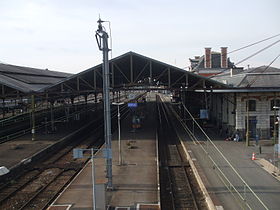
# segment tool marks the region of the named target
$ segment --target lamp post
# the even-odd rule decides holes
[[[32,127],[31,131],[32,135],[32,141],[36,140],[35,139],[35,97],[32,93],[31,98],[31,110],[32,108],[31,113]]]
[[[278,109],[278,114],[279,116],[277,117],[278,121],[278,145],[280,143],[280,107],[274,106],[273,108],[274,110]],[[275,140],[274,144],[276,144],[276,137],[275,139],[274,142]],[[276,123],[275,121],[274,123]]]
[[[112,171],[112,158],[111,137],[111,120],[110,99],[110,95],[109,91],[110,87],[110,77],[109,66],[108,53],[110,50],[108,44],[108,39],[109,37],[107,33],[104,29],[102,25],[103,21],[100,19],[96,22],[98,22],[98,28],[95,35],[97,43],[99,48],[103,53],[103,63],[102,67],[103,85],[103,96],[104,118],[104,123],[105,143],[107,151],[108,151],[106,159],[106,165],[108,181],[107,189],[112,190],[113,188]]]
[[[121,119],[120,112],[120,108],[119,110],[120,105],[123,105],[124,103],[125,102],[120,102],[118,103],[114,102],[111,104],[116,105],[117,105],[118,113],[118,141],[119,157],[119,165],[122,165],[122,161],[121,146],[121,130],[120,119]]]

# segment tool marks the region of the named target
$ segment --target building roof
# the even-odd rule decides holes
[[[209,87],[217,88],[221,87],[225,88],[228,86],[209,78],[198,75],[185,70],[133,52],[128,52],[110,60],[109,62],[111,87],[117,90],[122,89],[131,88],[139,86],[149,86],[146,81],[151,80],[155,84],[166,87],[170,89],[178,89],[188,87],[188,90],[198,89],[199,88],[203,89],[204,83],[206,88]],[[93,92],[102,92],[102,64],[96,66],[69,77],[57,83],[42,90],[51,94],[58,94],[64,93],[79,94],[82,92],[88,93]]]
[[[215,80],[229,85],[233,87],[242,88],[267,88],[280,87],[280,69],[272,67],[262,66],[256,68],[252,68],[238,72],[235,74],[231,76],[230,72],[229,70],[221,74],[220,74],[213,77],[211,78]]]
[[[1,89],[3,89],[1,93],[5,95],[12,94],[15,92],[27,93],[37,91],[50,85],[57,83],[57,82],[70,76],[71,74],[60,72],[40,69],[13,65],[0,63],[0,85],[2,85]],[[3,88],[4,85],[4,90]]]
[[[60,72],[18,66],[5,64],[0,64],[0,88],[0,97],[16,96],[18,93],[27,94],[34,92],[38,94],[48,93],[50,97],[61,97],[61,94],[74,95],[79,95],[83,93],[102,92],[102,86],[103,82],[102,77],[102,64],[93,67],[74,75]],[[156,87],[165,87],[169,89],[176,89],[187,88],[190,90],[208,88],[227,88],[228,86],[224,84],[206,77],[201,76],[171,65],[162,62],[133,52],[128,52],[109,61],[111,87],[117,90],[124,88],[124,89],[142,86],[146,87],[150,85]]]

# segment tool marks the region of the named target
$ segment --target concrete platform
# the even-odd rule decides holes
[[[142,127],[134,131],[132,128],[132,110],[128,117],[121,123],[121,141],[123,164],[119,166],[118,151],[118,134],[116,131],[112,137],[113,165],[113,191],[106,191],[106,203],[112,207],[129,207],[132,209],[136,209],[138,205],[139,209],[145,209],[145,204],[149,206],[149,209],[159,209],[158,205],[159,199],[159,190],[157,165],[156,128],[155,103],[149,103],[156,98],[148,94],[146,105],[142,105],[138,108],[138,112],[142,112],[145,116],[142,122]],[[64,205],[70,209],[92,209],[93,204],[92,193],[91,164],[89,163],[81,172],[57,199],[49,209],[57,209]],[[107,180],[105,177],[105,160],[101,158],[95,159],[96,170],[96,183],[100,185],[104,184]],[[99,153],[96,157],[101,157],[103,153]]]
[[[215,144],[207,143],[206,138],[204,137],[195,130],[196,136],[200,143],[193,142],[183,129],[178,126],[176,122],[177,129],[180,134],[180,137],[196,167],[199,174],[215,206],[221,209],[241,209],[243,205],[236,193],[232,193],[228,190],[229,186],[229,182],[234,186],[241,195],[245,197],[252,209],[266,209],[259,203],[262,202],[269,209],[279,209],[280,203],[279,197],[280,193],[280,182],[276,177],[263,168],[265,167],[257,161],[252,161],[252,153],[255,152],[257,159],[270,159],[273,152],[273,147],[262,141],[262,154],[259,154],[259,147],[254,145],[254,142],[250,142],[252,146],[246,147],[245,142],[224,141],[222,137],[212,129],[205,130]],[[249,186],[257,196],[259,201],[248,189],[244,190],[244,183],[236,174],[225,160],[224,157],[225,157],[241,177]],[[221,172],[217,168],[210,159],[213,159],[219,168],[226,177],[226,179],[222,178]],[[217,149],[225,156],[223,157],[218,153]]]
[[[54,133],[44,134],[44,129],[37,131],[35,136],[36,140],[34,141],[31,140],[31,134],[27,134],[7,142],[0,144],[0,166],[5,166],[10,169],[18,164],[23,160],[29,158],[36,153],[53,144],[69,134],[69,130],[76,130],[81,126],[76,123],[70,124],[72,123],[66,124],[66,122],[64,126],[58,126],[58,130]]]

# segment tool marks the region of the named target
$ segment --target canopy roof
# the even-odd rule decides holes
[[[201,76],[168,64],[159,61],[133,52],[128,52],[109,61],[110,73],[110,78],[111,88],[116,90],[127,89],[132,89],[140,86],[143,89],[158,89],[162,88],[169,89],[179,89],[183,88],[189,90],[208,88],[225,88],[229,86],[206,77]],[[102,66],[101,64],[64,79],[53,85],[47,87],[40,90],[42,92],[46,92],[50,95],[55,94],[67,93],[71,94],[94,93],[102,92]]]
[[[2,98],[7,97],[11,97],[18,94],[22,95],[27,94],[32,92],[36,92],[40,90],[58,82],[66,78],[71,75],[71,74],[54,71],[26,67],[18,66],[7,64],[0,63],[0,76],[1,96]]]

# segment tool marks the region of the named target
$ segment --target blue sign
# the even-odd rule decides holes
[[[73,156],[75,159],[79,158],[83,158],[83,149],[78,148],[74,148],[76,149],[73,149]]]
[[[128,107],[133,108],[135,108],[139,105],[136,103],[128,103]]]
[[[209,110],[204,109],[200,109],[200,119],[208,119],[209,118],[208,111]]]

